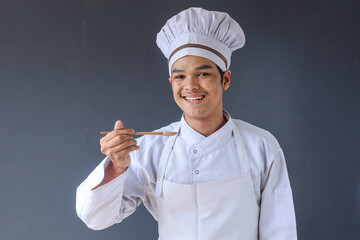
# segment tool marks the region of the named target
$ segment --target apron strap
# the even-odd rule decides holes
[[[163,151],[161,155],[159,166],[157,173],[156,185],[155,194],[157,197],[161,195],[164,177],[165,177],[165,173],[168,161],[170,156],[171,150],[172,150],[178,135],[179,135],[180,129],[180,127],[179,126],[176,130],[177,134],[174,136],[170,136],[167,141],[164,147]]]
[[[249,160],[245,146],[239,130],[233,120],[233,132],[235,140],[236,147],[240,163],[242,175],[245,175],[250,173],[250,167]]]

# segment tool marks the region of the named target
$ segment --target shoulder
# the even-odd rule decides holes
[[[254,125],[238,119],[232,119],[239,130],[241,135],[248,150],[256,151],[260,151],[269,156],[273,156],[281,150],[280,144],[274,136],[268,131]]]

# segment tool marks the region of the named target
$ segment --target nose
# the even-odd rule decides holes
[[[190,91],[194,89],[199,89],[199,84],[198,80],[195,76],[189,75],[185,78],[184,84],[186,85],[184,87],[185,89]]]

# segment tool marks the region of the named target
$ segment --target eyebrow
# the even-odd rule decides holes
[[[208,69],[211,68],[209,69],[213,68],[209,65],[203,65],[198,67],[197,67],[193,70],[199,70]]]
[[[198,70],[209,69],[209,68],[211,69],[213,68],[209,65],[202,65],[200,66],[199,66],[195,68],[194,69],[194,70]],[[184,72],[184,70],[180,69],[176,69],[176,68],[171,72],[173,73]]]

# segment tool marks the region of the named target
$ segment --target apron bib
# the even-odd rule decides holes
[[[239,131],[233,122],[233,133],[240,162],[241,170],[241,175],[217,181],[194,184],[180,184],[168,181],[164,178],[167,164],[170,154],[177,137],[177,135],[169,138],[165,146],[161,157],[156,188],[158,212],[159,240],[258,240],[258,230],[259,208],[256,202],[254,192],[252,179],[250,173],[250,166],[246,150]]]

